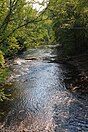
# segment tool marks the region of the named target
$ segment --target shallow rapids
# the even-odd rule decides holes
[[[69,72],[73,72],[64,64],[59,64],[54,62],[57,57],[57,53],[55,49],[32,49],[26,52],[25,52],[20,56],[14,60],[14,64],[12,65],[13,73],[10,79],[11,80],[13,80],[13,84],[12,88],[14,89],[13,99],[10,104],[6,104],[8,105],[4,107],[9,109],[7,115],[5,117],[1,128],[1,132],[24,132],[22,131],[29,132],[88,132],[88,99],[87,95],[84,95],[80,93],[72,93],[68,90],[66,89],[66,85],[64,81],[67,76]]]

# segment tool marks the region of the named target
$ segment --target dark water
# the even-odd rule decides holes
[[[14,65],[12,66],[13,70],[13,75],[11,79],[14,80],[13,88],[14,90],[14,98],[12,102],[11,100],[11,103],[6,105],[5,108],[9,108],[7,115],[4,120],[4,122],[1,129],[1,132],[21,132],[24,130],[28,132],[88,132],[88,98],[86,94],[85,95],[81,93],[73,93],[66,89],[66,85],[64,81],[67,77],[67,76],[70,72],[70,76],[73,76],[71,69],[67,66],[62,64],[55,63],[54,60],[56,59],[57,55],[56,56],[56,51],[52,49],[33,49],[29,51],[24,53],[21,57],[15,59],[14,61]],[[24,58],[29,59],[27,58],[31,56],[31,59],[27,60]],[[36,57],[37,59],[34,58]]]

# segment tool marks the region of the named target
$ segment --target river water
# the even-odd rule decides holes
[[[12,66],[13,72],[13,76],[12,74],[11,78],[13,81],[13,86],[11,86],[14,90],[13,94],[14,98],[13,99],[10,103],[5,106],[1,107],[7,109],[8,109],[8,111],[5,117],[1,128],[1,132],[88,132],[88,96],[78,92],[72,92],[66,89],[66,84],[64,80],[69,79],[70,82],[69,76],[73,78],[73,69],[64,64],[59,64],[55,62],[55,61],[57,57],[57,53],[55,49],[45,48],[47,49],[32,49],[23,53],[23,54],[14,60],[14,64]]]

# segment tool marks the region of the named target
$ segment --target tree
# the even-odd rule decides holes
[[[51,14],[51,18],[53,22],[53,27],[55,34],[56,41],[63,44],[65,52],[69,54],[73,54],[77,52],[78,53],[80,53],[86,51],[88,47],[88,2],[86,2],[83,0],[82,1],[76,0],[70,0],[72,1],[66,0],[50,0],[50,4],[48,10],[49,10]]]

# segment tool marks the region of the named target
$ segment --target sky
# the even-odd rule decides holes
[[[46,3],[44,6],[40,5],[37,3],[35,4],[33,4],[33,8],[39,10],[37,11],[41,11],[46,7]],[[44,0],[32,0],[33,1],[34,1],[42,3]],[[32,1],[30,0],[25,0],[28,1]],[[45,0],[46,1],[48,0]]]

